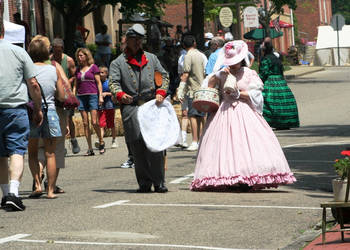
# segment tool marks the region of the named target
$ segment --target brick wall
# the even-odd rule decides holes
[[[10,0],[8,1],[9,11],[9,17],[11,22],[14,22],[13,15],[13,14],[17,12],[17,9],[15,4],[15,0]]]
[[[327,23],[325,23],[325,12],[323,2],[325,0],[297,0],[298,7],[294,13],[298,22],[299,37],[310,41],[314,41],[317,37],[318,30],[317,27],[321,25],[329,25],[329,20],[331,20],[332,15],[331,4],[331,0],[326,0],[326,5]]]
[[[40,34],[45,35],[45,25],[44,20],[43,1],[41,0],[35,0],[35,11],[36,25],[37,33]]]
[[[24,0],[26,1],[22,1],[22,20],[24,20],[29,26],[31,29],[30,20],[30,7],[29,0]]]
[[[177,4],[167,4],[164,10],[165,15],[161,19],[175,26],[171,29],[169,29],[169,32],[171,36],[175,36],[174,35],[176,31],[176,25],[182,25],[183,29],[183,31],[186,24],[186,5],[184,0],[179,0]],[[189,16],[191,16],[192,11],[192,7],[190,3],[189,2],[188,11]],[[189,17],[189,26],[191,26],[191,17]]]
[[[37,30],[37,34],[41,34],[45,35],[45,26],[44,19],[43,4],[43,0],[34,0],[35,12],[35,16],[36,20],[34,25],[35,25]],[[28,24],[30,29],[32,28],[30,17],[31,13],[30,6],[30,1],[28,0],[22,0],[22,20],[23,20]],[[16,7],[16,0],[8,0],[9,12],[9,17],[11,22],[14,22],[13,14],[14,14],[21,11]]]

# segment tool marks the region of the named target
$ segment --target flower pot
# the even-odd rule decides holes
[[[344,180],[340,179],[333,179],[332,181],[333,193],[334,197],[334,201],[345,201],[346,189],[347,183],[347,179]]]
[[[339,201],[344,202],[346,193],[347,179],[344,180],[340,179],[333,179],[332,182],[333,191],[334,197],[334,201]],[[350,223],[350,208],[341,208],[342,210],[344,223]],[[340,223],[339,218],[337,218],[337,213],[335,208],[333,208],[331,209],[333,217],[335,218],[338,223]]]

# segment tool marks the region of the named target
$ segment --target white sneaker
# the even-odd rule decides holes
[[[197,151],[198,149],[198,143],[196,142],[192,142],[190,146],[187,148],[185,149],[188,151]]]
[[[181,147],[184,148],[188,148],[188,146],[187,142],[185,142],[181,144]]]
[[[113,149],[118,147],[118,143],[117,145],[116,141],[113,140],[111,146],[112,150]]]
[[[128,168],[134,168],[134,164],[129,158],[127,161],[123,163],[120,167],[125,169]]]

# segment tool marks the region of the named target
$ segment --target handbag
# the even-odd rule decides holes
[[[225,82],[223,88],[224,91],[233,92],[237,91],[238,88],[237,83],[236,77],[231,74],[228,74]]]
[[[65,93],[65,97],[63,102],[61,102],[56,99],[55,102],[56,106],[61,107],[63,107],[67,109],[72,109],[77,108],[80,104],[79,100],[78,99],[73,93],[68,83],[62,79],[64,92]],[[56,67],[56,63],[55,61],[51,61],[51,64]]]
[[[33,118],[34,106],[34,102],[32,101],[30,101],[27,103],[26,104],[29,120],[31,121]],[[44,107],[42,107],[43,115],[46,116],[47,116],[48,108],[48,104],[47,104],[45,96],[42,89],[41,85],[38,83],[41,93],[42,100],[44,101]]]

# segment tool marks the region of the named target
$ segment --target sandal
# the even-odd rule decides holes
[[[99,150],[100,154],[104,154],[106,150],[105,149],[105,143],[99,145]]]
[[[93,150],[93,149],[89,150],[88,150],[85,155],[86,156],[94,156],[95,154]]]
[[[66,192],[63,190],[63,189],[56,185],[56,186],[54,190],[54,194],[61,194]],[[44,182],[45,192],[49,191],[48,190],[48,182],[46,179]]]
[[[33,191],[28,197],[28,198],[35,199],[40,198],[43,194],[43,192],[41,191]]]
[[[36,189],[35,184],[35,180],[33,179],[32,187],[32,191],[35,191]],[[42,173],[41,178],[41,183],[43,181],[45,176],[44,177],[44,173]]]
[[[54,194],[61,194],[66,192],[61,188],[58,186],[56,186],[54,192]]]

